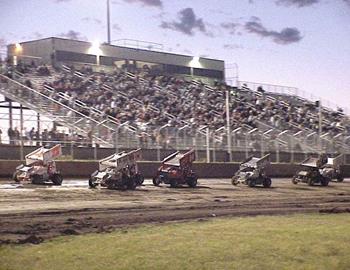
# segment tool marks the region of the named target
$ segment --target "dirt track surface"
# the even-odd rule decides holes
[[[348,179],[341,183],[332,182],[329,187],[311,186],[304,184],[293,185],[289,179],[273,179],[272,189],[250,188],[246,186],[232,186],[229,179],[199,180],[199,186],[195,189],[185,187],[173,189],[166,186],[154,187],[149,180],[141,187],[134,191],[122,191],[102,189],[89,189],[86,180],[76,180],[64,181],[63,186],[37,185],[20,185],[5,181],[0,181],[0,244],[11,243],[39,243],[46,239],[61,235],[68,235],[81,234],[89,232],[109,232],[116,228],[125,228],[144,223],[160,223],[172,221],[195,220],[202,221],[209,218],[226,216],[267,215],[316,212],[327,213],[350,212],[350,180]]]

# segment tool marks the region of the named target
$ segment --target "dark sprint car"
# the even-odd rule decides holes
[[[250,186],[248,187],[253,187],[257,185],[261,185],[266,188],[270,187],[272,183],[271,179],[266,174],[266,167],[270,164],[269,159],[270,153],[260,158],[250,157],[241,163],[239,169],[232,178],[232,185],[244,184]]]
[[[323,167],[327,162],[327,156],[323,155],[319,156],[321,157],[310,157],[303,161],[300,165],[303,167],[302,170],[298,171],[296,175],[293,177],[292,182],[294,184],[298,184],[299,182],[306,183],[310,186],[312,186],[315,184],[319,184],[323,186],[328,186],[330,179],[327,175],[323,175],[321,170]]]
[[[170,155],[163,160],[161,165],[158,170],[156,175],[153,179],[153,184],[158,187],[161,183],[170,184],[170,187],[174,188],[180,185],[186,184],[192,188],[196,187],[197,183],[197,177],[192,169],[192,164],[195,159],[195,153],[193,149],[183,154],[176,152]]]

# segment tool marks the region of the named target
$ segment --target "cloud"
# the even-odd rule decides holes
[[[99,19],[89,17],[85,17],[81,19],[83,20],[82,21],[89,23],[91,22],[96,24],[101,25],[102,23],[103,22]]]
[[[144,5],[145,6],[155,7],[162,8],[163,6],[163,4],[161,0],[124,0],[124,2],[131,3],[140,3]]]
[[[256,17],[252,17],[250,21],[246,22],[244,26],[245,30],[249,33],[252,33],[258,35],[262,37],[267,37],[272,39],[275,43],[285,45],[293,43],[298,42],[303,38],[300,33],[300,31],[296,28],[287,27],[278,32],[278,31],[269,30],[265,27],[264,27],[260,21],[260,19]]]
[[[223,22],[225,23],[221,23],[220,25],[223,29],[228,31],[229,33],[229,34],[233,35],[236,34],[237,29],[240,25],[236,23],[228,22]]]
[[[54,0],[55,3],[60,3],[69,2],[72,0]]]
[[[350,6],[350,0],[343,0],[344,2]]]
[[[223,48],[227,50],[232,50],[243,49],[243,46],[242,45],[234,44],[225,44],[224,43]]]
[[[227,16],[232,16],[233,14],[232,12],[220,10],[221,9],[210,9],[209,11],[212,13],[214,13]]]
[[[122,30],[119,25],[115,23],[115,24],[112,25],[112,29],[116,31],[121,32]]]
[[[36,31],[36,32],[33,33],[33,35],[36,39],[40,39],[44,36],[42,34]]]
[[[198,31],[202,33],[207,35],[211,35],[212,34],[207,31],[206,26],[202,18],[197,18],[192,8],[186,8],[178,12],[178,17],[179,21],[175,21],[169,22],[163,21],[160,26],[161,28],[166,29],[170,29],[176,31],[178,31],[182,33],[190,36],[194,36],[196,31]]]
[[[7,45],[7,43],[5,39],[4,38],[0,38],[0,49],[3,48],[5,48]]]
[[[316,4],[320,2],[320,0],[277,0],[276,3],[276,4],[280,5],[289,6],[296,6],[300,8],[303,7],[310,6],[314,4]],[[348,0],[343,0],[346,1]]]
[[[59,34],[60,37],[76,40],[88,41],[86,37],[81,35],[81,33],[73,30],[69,30],[68,32]]]

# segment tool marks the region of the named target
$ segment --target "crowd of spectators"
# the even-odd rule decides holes
[[[289,97],[286,103],[287,98],[280,95],[273,94],[276,97],[267,98],[268,94],[264,92],[250,92],[242,94],[238,101],[235,101],[233,119],[240,118],[243,114],[247,120],[248,124],[252,126],[257,126],[256,120],[262,121],[272,127],[282,130],[287,129],[296,132],[301,130],[318,131],[319,127],[319,109],[315,103],[306,101],[304,102],[293,100]],[[322,125],[322,132],[328,132],[336,134],[342,131],[346,120],[342,111],[323,111],[322,116],[323,120]]]
[[[83,114],[95,117],[92,107],[103,113],[97,117],[112,117],[121,123],[128,122],[140,130],[152,134],[152,131],[166,125],[179,128],[187,125],[196,130],[206,125],[212,130],[216,130],[226,125],[226,118],[225,95],[227,91],[231,97],[229,116],[230,115],[232,129],[245,126],[252,128],[258,127],[262,124],[281,130],[289,129],[296,132],[300,130],[318,131],[318,108],[313,102],[303,101],[280,95],[268,93],[261,87],[257,89],[238,89],[219,82],[212,86],[196,81],[190,81],[177,77],[165,75],[151,75],[146,65],[143,69],[134,70],[132,75],[126,70],[116,69],[112,72],[94,72],[91,67],[83,67],[78,70],[71,66],[67,69],[55,70],[44,65],[38,67],[34,64],[28,65],[20,64],[15,68],[22,73],[30,73],[41,76],[52,76],[44,83],[45,85],[34,85],[29,76],[25,82],[26,86],[33,87],[66,105],[72,106]],[[333,135],[342,131],[346,120],[341,111],[322,111],[322,131]],[[77,106],[76,101],[82,101],[86,106]],[[153,135],[154,140],[158,140],[157,135]]]
[[[47,146],[53,144],[60,143],[66,146],[71,146],[72,142],[76,146],[92,146],[92,141],[86,138],[75,133],[73,134],[69,134],[58,130],[54,127],[50,129],[45,128],[41,131],[36,130],[34,127],[28,129],[24,126],[22,133],[18,127],[11,128],[11,127],[7,129],[8,144],[13,145],[22,145],[20,144],[26,145]],[[2,143],[1,136],[2,132],[0,128],[0,144]]]

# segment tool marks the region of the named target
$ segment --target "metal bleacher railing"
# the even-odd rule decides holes
[[[216,129],[210,129],[206,126],[195,128],[188,122],[180,120],[181,124],[176,127],[169,124],[159,127],[147,127],[147,123],[142,127],[127,122],[121,123],[115,118],[106,116],[103,112],[89,106],[78,100],[74,100],[67,94],[57,92],[45,83],[50,78],[31,75],[30,79],[36,87],[32,89],[22,84],[27,76],[17,72],[12,80],[1,74],[0,93],[10,99],[16,101],[33,110],[68,128],[72,131],[86,137],[92,145],[116,149],[142,147],[155,150],[159,160],[161,149],[179,149],[194,148],[198,151],[205,151],[207,161],[217,161],[216,153],[223,151],[228,151],[228,135],[226,125]],[[253,152],[257,152],[263,154],[271,151],[276,153],[276,160],[279,161],[281,152],[298,153],[305,153],[318,152],[320,139],[322,149],[331,152],[336,152],[339,148],[347,153],[349,138],[340,133],[336,136],[331,137],[325,133],[319,138],[317,133],[306,130],[300,130],[296,132],[286,129],[279,129],[261,121],[257,121],[258,126],[254,128],[245,124],[237,126],[232,118],[230,137],[233,151],[242,151],[246,157]],[[134,98],[129,99],[123,92],[104,83],[102,87],[104,91],[110,91],[117,95],[121,95],[130,102],[141,106],[145,106],[141,100]],[[154,86],[165,95],[171,96],[175,94],[160,86]],[[164,115],[170,120],[178,121],[175,116],[165,112]],[[287,90],[283,90],[285,95],[293,96],[293,88]],[[205,91],[217,91],[208,85],[204,85]],[[148,110],[160,111],[155,106],[146,106]],[[72,72],[68,66],[61,66],[65,72]],[[82,72],[75,71],[74,76],[85,76]],[[135,74],[127,72],[125,76],[135,78]],[[192,81],[191,83],[198,86],[202,82]],[[223,114],[218,111],[213,111],[218,117]],[[144,79],[140,78],[140,83],[148,83]],[[270,95],[265,98],[274,99],[274,95]],[[231,103],[235,98],[231,96]],[[222,93],[224,101],[225,93]],[[250,106],[254,104],[245,104]]]

